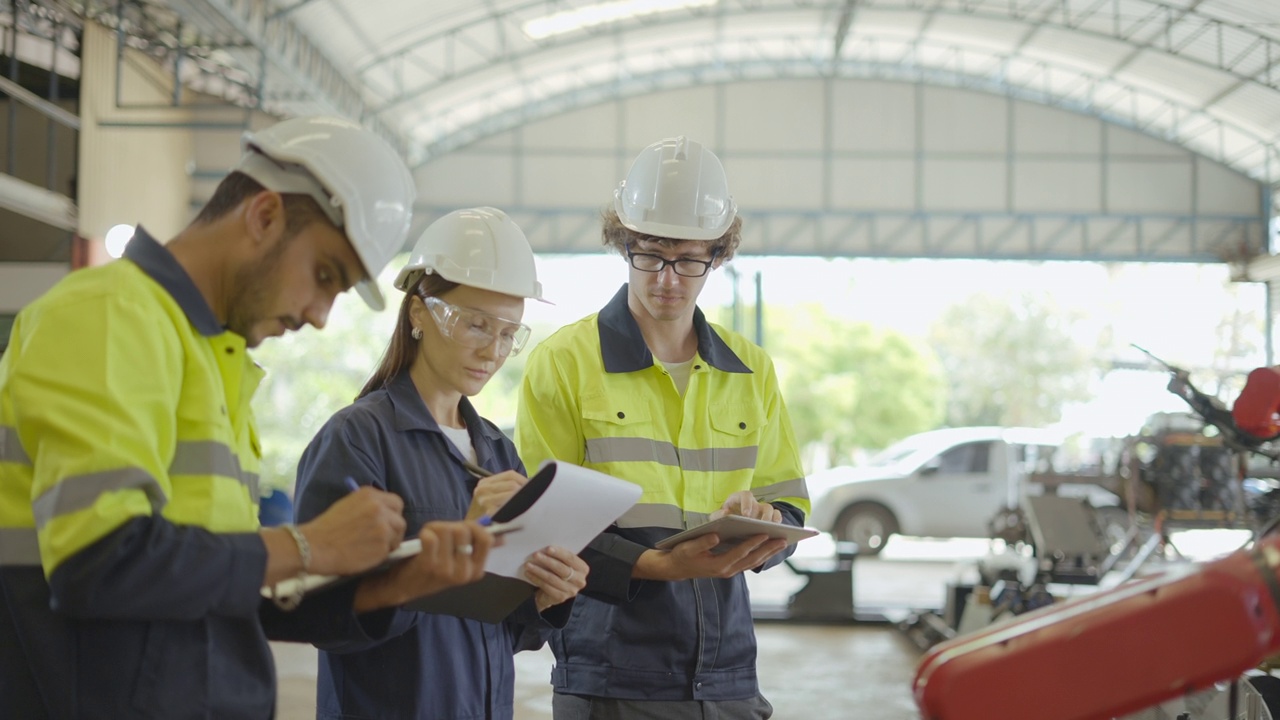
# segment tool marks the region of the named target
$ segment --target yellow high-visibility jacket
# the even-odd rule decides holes
[[[139,229],[122,261],[73,273],[20,313],[0,367],[0,696],[13,717],[270,717],[274,707],[274,679],[259,610],[267,553],[257,530],[259,448],[249,403],[263,373],[246,354],[245,339],[223,329],[185,271],[165,248]],[[335,617],[351,616],[349,598]]]
[[[641,485],[641,500],[582,554],[592,567],[584,595],[578,598],[570,624],[550,642],[558,660],[552,678],[557,692],[629,699],[680,700],[726,700],[753,697],[757,691],[754,636],[744,577],[667,583],[631,581],[631,573],[638,556],[661,539],[706,521],[732,492],[747,490],[782,511],[784,522],[801,526],[809,507],[797,446],[770,358],[762,350],[739,335],[707,323],[700,310],[694,310],[698,349],[683,397],[665,369],[654,360],[627,305],[626,285],[601,312],[562,329],[533,349],[524,372],[516,428],[517,447],[527,468],[552,458],[583,465]]]
[[[12,551],[5,564],[41,564],[50,576],[63,562],[136,516],[159,514],[177,524],[199,526],[215,532],[256,532],[259,452],[249,404],[263,373],[247,355],[244,338],[224,330],[198,295],[188,300],[196,308],[190,321],[177,297],[135,262],[124,261],[73,274],[18,315],[8,352],[0,361],[0,431],[6,439],[0,469],[0,531]],[[39,553],[31,542],[38,535]]]

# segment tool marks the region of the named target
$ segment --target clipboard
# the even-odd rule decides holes
[[[260,591],[261,596],[267,599],[285,598],[299,594],[304,595],[312,591],[385,571],[400,561],[414,556],[421,552],[421,540],[416,538],[403,541],[395,550],[390,552],[384,561],[370,570],[350,575],[327,575],[307,574],[281,581],[273,586],[263,586]],[[520,530],[518,523],[496,523],[488,527],[489,532],[496,537]]]
[[[714,554],[722,554],[749,537],[762,534],[772,539],[786,539],[788,546],[818,534],[817,530],[733,515],[727,515],[663,539],[655,544],[655,549],[668,550],[680,543],[712,533],[719,535],[721,542],[710,551]]]
[[[403,604],[403,609],[427,613],[450,615],[492,623],[500,623],[536,592],[535,586],[521,579],[486,572],[483,578],[475,583],[456,587]],[[493,521],[509,523],[534,504],[547,489],[555,474],[554,463],[543,467],[500,508],[492,514]]]
[[[568,463],[549,460],[500,508],[491,515],[495,522],[521,526],[521,530],[510,532],[502,546],[490,551],[485,575],[479,582],[453,588],[408,602],[403,608],[427,613],[451,615],[493,623],[500,622],[536,593],[536,587],[523,579],[521,568],[529,555],[549,545],[558,545],[576,554],[634,505],[641,495],[640,486],[609,475]]]

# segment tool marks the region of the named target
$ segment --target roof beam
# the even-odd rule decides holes
[[[363,122],[395,145],[400,152],[406,152],[408,145],[404,137],[370,112],[362,93],[289,18],[271,10],[266,0],[172,0],[174,11],[199,13],[199,5],[212,10],[254,46],[273,65],[281,70],[291,82],[304,89],[312,99],[330,112]]]
[[[755,0],[721,0],[716,11],[718,18],[804,10],[835,12],[839,21],[830,45],[832,62],[836,62],[852,36],[854,11],[868,10],[924,14],[918,33],[925,34],[936,17],[950,15],[1027,22],[1030,31],[1016,41],[1021,51],[1041,28],[1052,27],[1134,44],[1134,50],[1109,71],[1113,77],[1148,50],[1172,55],[1231,75],[1239,79],[1280,90],[1280,77],[1273,77],[1269,65],[1280,62],[1280,39],[1270,38],[1249,27],[1209,18],[1197,11],[1203,0],[1197,0],[1186,7],[1177,7],[1161,0],[1130,0],[1149,12],[1121,17],[1119,4],[1098,0],[1072,16],[1069,3],[1046,0],[969,0],[958,6],[944,0],[794,0],[790,3],[760,3]],[[629,28],[650,28],[687,22],[690,15],[672,13],[614,24],[531,43],[504,42],[502,47],[481,55],[482,61],[468,66],[437,68],[426,81],[404,88],[380,101],[374,111],[380,115],[391,113],[409,103],[429,98],[435,93],[448,93],[448,88],[470,76],[505,63],[514,67],[549,50],[559,50],[609,34],[623,40]],[[507,30],[534,9],[546,7],[543,0],[516,3],[502,13],[487,13],[453,26],[442,27],[380,55],[356,70],[359,76],[390,62],[419,57],[423,49],[457,42],[469,33],[488,29],[504,37]],[[1217,43],[1218,52],[1200,52],[1187,38]],[[1243,47],[1247,49],[1228,59],[1222,49]],[[1115,15],[1114,23],[1102,23],[1108,13]]]

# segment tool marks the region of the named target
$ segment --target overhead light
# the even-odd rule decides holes
[[[118,224],[109,229],[105,236],[105,244],[107,253],[113,258],[121,258],[128,243],[134,235],[135,229],[132,225],[124,224]]]
[[[641,16],[677,10],[715,5],[719,0],[616,0],[611,2],[598,3],[541,17],[525,22],[522,27],[526,35],[536,40],[581,29]]]

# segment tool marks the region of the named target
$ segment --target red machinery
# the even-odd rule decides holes
[[[1024,615],[1016,620],[934,646],[920,661],[913,687],[923,720],[1076,720],[1109,719],[1235,678],[1280,651],[1280,534],[1260,538],[1252,547],[1211,563],[1187,567]],[[1280,373],[1267,368],[1252,373],[1232,415],[1192,387],[1180,370],[1169,388],[1185,398],[1237,448],[1254,450],[1277,430],[1276,413],[1280,406]]]
[[[1190,567],[1024,615],[1014,621],[935,646],[921,659],[913,689],[924,720],[991,720],[1000,719],[1073,720],[1110,719],[1240,675],[1280,649],[1280,536],[1273,536],[1249,549],[1198,568]]]

